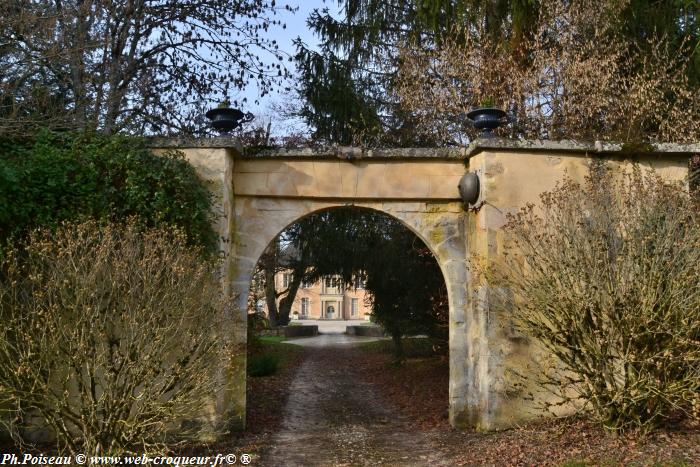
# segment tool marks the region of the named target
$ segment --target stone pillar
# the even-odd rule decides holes
[[[467,290],[465,285],[469,276],[466,257],[467,247],[466,230],[468,214],[464,210],[461,202],[422,203],[413,206],[409,203],[402,204],[396,203],[384,203],[384,210],[400,219],[420,237],[431,250],[441,269],[448,293],[449,315],[449,415],[450,423],[456,427],[469,427],[468,418],[470,399],[473,395],[470,382],[471,376],[468,365],[468,353],[471,345],[470,340]],[[457,192],[457,179],[452,186],[447,186]]]
[[[504,397],[503,390],[506,371],[505,366],[510,351],[500,332],[504,320],[509,318],[495,316],[489,306],[489,287],[479,277],[476,269],[477,263],[487,264],[498,252],[498,232],[504,221],[504,215],[494,198],[500,188],[497,184],[496,178],[504,169],[486,153],[480,153],[469,160],[469,171],[478,174],[480,181],[480,199],[475,203],[477,207],[469,217],[467,232],[468,258],[470,262],[471,274],[466,286],[469,297],[465,322],[467,331],[465,338],[468,350],[466,358],[465,373],[467,384],[463,418],[454,423],[461,426],[467,426],[482,430],[490,430],[511,426],[513,413],[509,413],[503,408]]]
[[[199,175],[206,183],[213,196],[215,230],[219,237],[219,249],[222,259],[222,289],[226,297],[233,297],[236,292],[232,286],[236,266],[235,261],[235,242],[232,237],[235,231],[235,218],[233,214],[233,171],[234,157],[237,153],[237,149],[230,147],[184,149],[185,156],[189,163],[193,165]],[[243,428],[245,421],[246,333],[245,317],[246,303],[238,298],[234,307],[230,307],[222,312],[220,330],[232,351],[218,366],[217,371],[223,388],[216,398],[214,406],[213,423],[218,430]]]

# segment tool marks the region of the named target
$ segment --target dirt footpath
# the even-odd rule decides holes
[[[266,466],[351,466],[374,465],[398,466],[413,465],[451,465],[443,459],[438,459],[431,437],[425,433],[412,429],[411,422],[397,414],[396,410],[369,384],[353,371],[351,350],[346,347],[323,347],[310,350],[291,384],[291,392],[284,411],[281,429],[272,437],[270,445],[260,464]]]
[[[398,368],[388,366],[389,357],[369,353],[352,345],[331,346],[305,348],[301,362],[287,381],[288,396],[273,430],[256,439],[256,454],[251,465],[264,466],[513,466],[579,466],[658,465],[689,466],[700,465],[700,429],[696,427],[677,428],[660,431],[645,439],[638,439],[633,436],[614,436],[604,432],[598,425],[585,419],[549,420],[498,433],[461,432],[450,428],[446,421],[431,422],[431,417],[439,411],[436,407],[448,404],[445,395],[438,394],[434,387],[425,390],[427,377],[419,371],[422,366],[407,364]],[[434,381],[442,386],[445,381]]]

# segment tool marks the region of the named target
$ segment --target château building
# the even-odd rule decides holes
[[[366,302],[367,294],[364,285],[364,280],[358,277],[350,287],[345,286],[336,276],[327,276],[314,283],[302,283],[298,289],[290,315],[291,319],[358,320],[368,319],[371,312],[371,306]],[[291,279],[291,272],[280,272],[275,275],[276,289],[283,290],[287,288]],[[265,313],[268,308],[262,303]]]

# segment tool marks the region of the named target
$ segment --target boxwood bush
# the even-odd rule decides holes
[[[270,354],[261,354],[259,355],[254,355],[249,357],[248,362],[248,375],[254,377],[260,377],[272,375],[277,371],[279,364],[279,359],[276,355]]]

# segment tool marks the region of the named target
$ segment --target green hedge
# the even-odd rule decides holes
[[[248,375],[252,377],[260,377],[269,376],[275,373],[279,366],[279,357],[272,354],[264,354],[260,355],[254,355],[249,357],[248,362]]]
[[[169,224],[182,228],[191,243],[205,246],[211,252],[215,246],[216,236],[211,225],[211,204],[210,193],[180,152],[173,151],[157,156],[152,154],[142,139],[120,136],[106,136],[95,134],[54,133],[43,131],[30,139],[0,139],[0,240],[4,242],[11,238],[22,238],[31,229],[41,226],[53,227],[62,221],[85,218],[108,219],[120,219],[137,215],[146,226]]]

